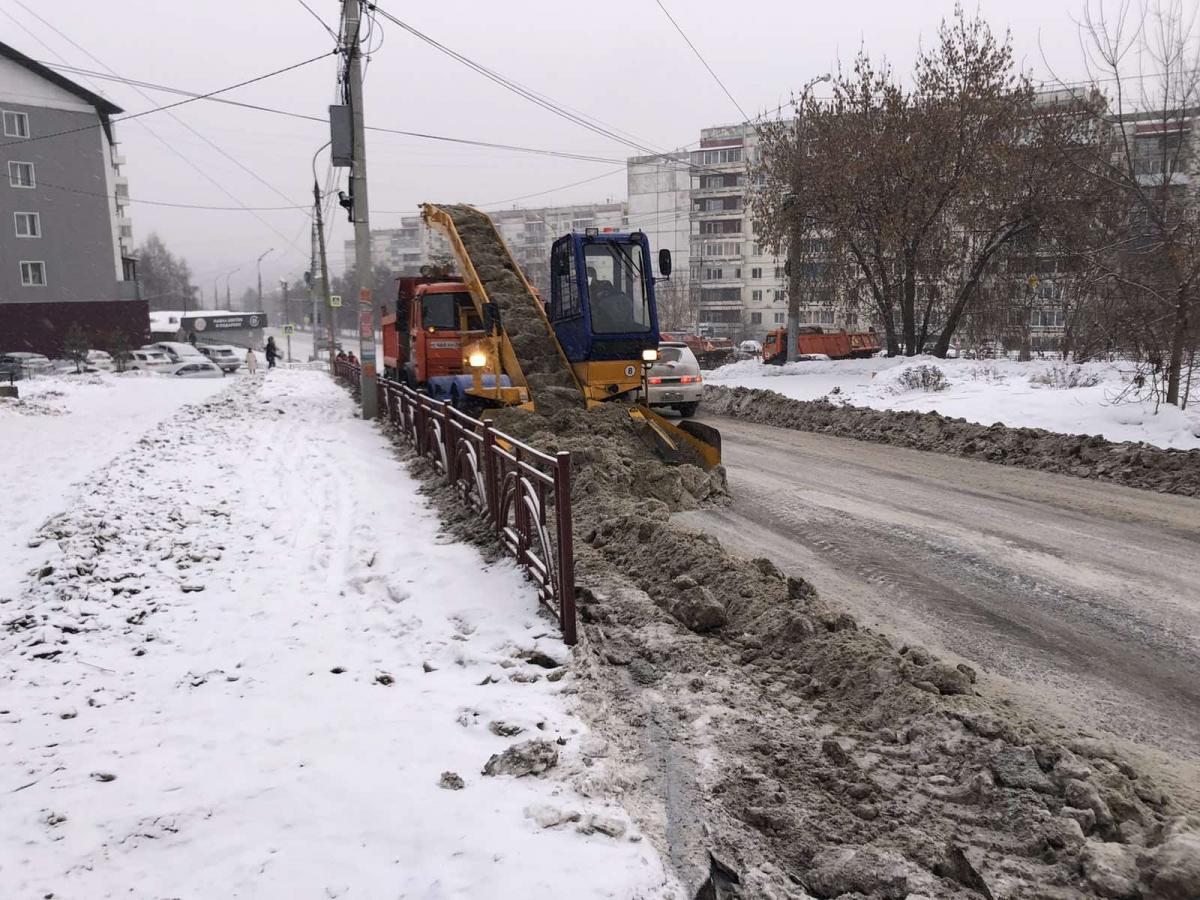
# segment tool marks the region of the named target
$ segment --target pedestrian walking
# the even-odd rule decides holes
[[[266,345],[264,350],[268,365],[268,370],[275,367],[278,350],[273,337],[268,337]]]
[[[245,363],[248,373],[252,375],[256,374],[257,368],[257,358],[253,348],[249,348],[245,358]]]

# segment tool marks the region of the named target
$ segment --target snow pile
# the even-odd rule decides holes
[[[1141,441],[1165,448],[1200,449],[1200,405],[1185,411],[1151,402],[1129,390],[1134,366],[1120,362],[1091,362],[1075,365],[1056,360],[1039,360],[1023,363],[1012,360],[959,360],[924,357],[791,363],[783,366],[768,366],[756,361],[742,361],[716,370],[707,376],[709,384],[772,390],[792,399],[811,400],[823,398],[872,409],[930,411],[987,425],[999,422],[1012,427],[1041,428],[1062,433],[1098,435],[1112,441]],[[911,373],[920,367],[937,367],[948,382],[943,390],[927,390]],[[1193,388],[1200,398],[1200,383]]]
[[[217,398],[181,409],[105,466],[109,443],[77,441],[78,467],[101,464],[72,496],[58,484],[59,510],[23,547],[27,576],[0,580],[0,717],[5,743],[0,821],[0,877],[11,896],[376,896],[394,889],[412,897],[667,897],[674,888],[659,859],[609,795],[619,775],[605,745],[566,710],[574,679],[561,664],[569,657],[517,568],[506,562],[486,567],[476,550],[447,540],[385,442],[325,374],[298,371],[240,380]],[[30,435],[7,484],[33,470],[54,434]]]

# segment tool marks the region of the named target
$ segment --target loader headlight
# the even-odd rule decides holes
[[[487,355],[482,352],[476,351],[469,354],[469,365],[473,368],[482,368],[486,366],[487,362]]]
[[[658,358],[658,350],[655,348],[648,348],[642,350],[642,358],[643,362],[650,363],[656,362]]]

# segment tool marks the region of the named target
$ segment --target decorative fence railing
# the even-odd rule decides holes
[[[538,590],[539,599],[558,617],[565,643],[572,645],[577,641],[572,525],[570,453],[546,454],[494,428],[491,419],[474,419],[447,403],[439,402],[394,380],[378,379],[379,412],[419,454],[429,459],[448,484],[453,485],[462,505],[490,523],[504,547],[526,571]],[[334,366],[336,375],[361,390],[361,371],[357,362],[338,360]]]

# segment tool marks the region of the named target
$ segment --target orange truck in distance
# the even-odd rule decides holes
[[[879,352],[881,348],[877,334],[873,331],[848,333],[844,330],[826,331],[817,326],[801,326],[797,336],[798,354],[823,354],[833,359],[868,358]],[[767,334],[763,344],[763,363],[781,365],[787,361],[786,346],[787,329],[777,329]]]

